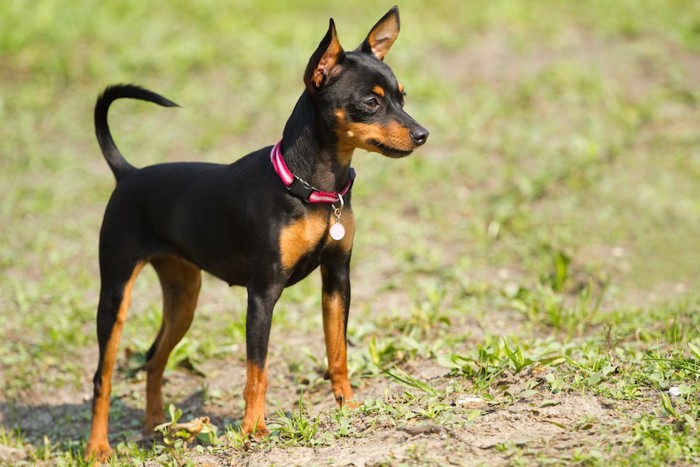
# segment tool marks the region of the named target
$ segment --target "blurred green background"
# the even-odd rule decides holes
[[[404,29],[388,61],[408,89],[408,110],[431,130],[431,143],[406,162],[385,161],[374,155],[357,157],[359,200],[383,192],[379,209],[367,205],[368,225],[360,242],[405,241],[439,257],[447,244],[447,261],[467,256],[478,266],[529,267],[545,247],[597,264],[646,289],[660,283],[690,288],[697,275],[695,239],[700,232],[698,189],[699,166],[697,118],[699,25],[697,1],[609,1],[436,1],[428,5],[410,1],[400,5]],[[123,102],[112,114],[113,133],[126,156],[136,166],[174,160],[229,161],[276,140],[301,89],[301,74],[330,17],[335,16],[344,47],[353,49],[390,4],[298,1],[292,6],[274,2],[98,2],[6,1],[0,15],[0,117],[1,211],[4,218],[0,262],[9,281],[25,282],[29,270],[39,282],[56,267],[78,275],[93,263],[89,259],[100,211],[112,181],[94,141],[90,112],[97,93],[108,83],[134,82],[161,92],[184,107],[170,112]],[[402,209],[416,212],[417,218],[400,214]],[[387,216],[399,218],[384,228]]]

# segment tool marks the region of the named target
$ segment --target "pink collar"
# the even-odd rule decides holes
[[[348,182],[342,190],[338,192],[326,192],[318,190],[312,187],[306,182],[293,174],[287,166],[282,156],[281,150],[282,142],[281,140],[272,148],[270,156],[273,166],[276,172],[287,189],[294,195],[309,203],[323,203],[332,204],[337,202],[349,192],[353,184],[355,176],[355,170],[350,168],[350,178]]]

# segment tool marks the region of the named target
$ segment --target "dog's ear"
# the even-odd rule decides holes
[[[311,57],[306,69],[304,76],[304,82],[309,90],[315,91],[326,85],[341,72],[341,65],[345,57],[345,53],[342,48],[338,40],[335,25],[331,17],[328,31]]]
[[[398,6],[394,6],[383,16],[371,30],[366,38],[356,51],[373,54],[376,58],[382,61],[397,38],[400,28],[400,22]]]

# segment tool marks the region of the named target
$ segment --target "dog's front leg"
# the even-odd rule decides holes
[[[346,336],[350,302],[350,282],[349,271],[350,255],[346,254],[321,264],[323,322],[328,364],[328,374],[331,381],[333,394],[340,407],[347,405],[351,407],[357,407],[348,377]]]
[[[259,437],[269,434],[265,422],[265,401],[267,385],[267,356],[273,309],[281,293],[283,286],[267,282],[260,284],[252,284],[248,286],[248,303],[246,327],[247,367],[247,379],[244,391],[245,407],[245,413],[242,424],[242,431],[246,434],[253,434]]]

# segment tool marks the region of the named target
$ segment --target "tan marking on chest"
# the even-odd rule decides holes
[[[327,232],[329,226],[327,213],[320,213],[312,214],[299,219],[283,228],[280,234],[279,241],[282,265],[288,270],[292,269],[301,258],[307,253],[316,247],[323,237]]]

